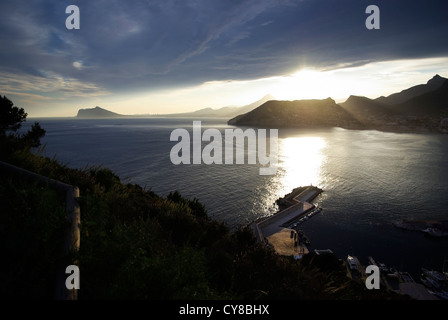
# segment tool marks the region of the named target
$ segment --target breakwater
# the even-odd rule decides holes
[[[273,215],[256,220],[251,225],[252,230],[259,241],[274,248],[274,250],[280,254],[287,255],[292,255],[296,257],[309,252],[305,243],[301,243],[294,230],[289,228],[289,225],[300,219],[310,213],[316,206],[310,202],[316,198],[323,190],[313,186],[301,187],[295,189],[290,193],[277,201],[280,211]]]

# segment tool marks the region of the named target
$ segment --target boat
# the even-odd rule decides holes
[[[357,257],[349,254],[350,255],[347,255],[346,263],[348,274],[349,277],[355,280],[361,280],[364,275],[365,275],[365,271],[363,267],[360,263]]]
[[[316,208],[315,208],[310,212],[303,217],[302,219],[307,220],[309,218],[310,218],[316,214],[322,211],[322,208],[318,207]]]
[[[381,272],[388,272],[389,270],[389,268],[383,263],[378,263],[378,266]]]
[[[379,262],[378,264],[378,268],[379,267],[381,271],[387,271],[390,269],[383,263]]]
[[[436,281],[440,282],[441,281],[446,281],[447,279],[445,275],[444,274],[434,270],[428,270],[424,268],[422,268],[422,270],[423,274],[427,277],[429,277],[435,280]]]
[[[432,284],[425,278],[427,277],[422,276],[420,279],[420,280],[423,284],[424,286],[428,288],[432,288]]]
[[[330,249],[315,249],[314,251],[316,254],[317,255],[332,254],[333,254],[333,251]]]
[[[388,271],[390,272],[386,274],[388,275],[386,276],[393,278],[399,278],[399,273],[395,268],[391,267]]]
[[[423,284],[427,287],[432,288],[440,288],[440,284],[436,281],[433,279],[429,277],[427,277],[423,274],[422,274],[420,279]]]
[[[423,232],[431,236],[438,237],[443,237],[448,236],[448,232],[441,230],[437,228],[433,228],[429,227],[428,228],[421,230]]]
[[[348,265],[350,269],[354,271],[358,271],[358,259],[356,257],[349,255],[348,254],[347,261]]]
[[[368,259],[371,265],[375,265],[378,266],[379,270],[382,272],[389,272],[389,268],[383,263],[379,262],[377,262],[370,256],[369,255]]]

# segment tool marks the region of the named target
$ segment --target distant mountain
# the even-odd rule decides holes
[[[267,101],[274,99],[274,97],[268,94],[261,99],[257,101],[247,105],[239,107],[225,107],[217,109],[207,108],[202,109],[192,112],[185,113],[167,114],[152,115],[150,114],[128,115],[124,115],[112,112],[105,109],[99,107],[84,109],[79,109],[76,118],[108,118],[131,117],[141,118],[142,117],[211,117],[216,117],[231,118],[239,114],[245,113],[254,109],[261,105]]]
[[[437,118],[448,117],[448,79],[445,79],[442,85],[437,89],[423,94],[415,97],[403,103],[396,105],[395,108],[397,112],[403,115],[418,117],[433,117]]]
[[[81,109],[79,109],[77,114],[77,118],[111,118],[124,117],[123,115],[112,112],[97,106],[95,108]]]
[[[442,110],[448,106],[446,86],[448,82],[448,79],[436,75],[425,84],[414,86],[410,88],[386,97],[381,97],[373,100],[365,97],[354,96],[350,96],[341,106],[358,119],[364,123],[370,120],[377,122],[386,119],[390,120],[396,118],[421,116],[432,117],[442,117],[447,115]]]
[[[240,114],[246,113],[258,107],[267,101],[275,99],[274,97],[268,94],[261,99],[257,101],[247,105],[239,107],[223,107],[218,109],[206,108],[198,110],[193,112],[164,115],[164,116],[177,117],[220,117],[231,118],[236,116]]]
[[[366,97],[360,96],[350,96],[344,103],[340,103],[340,106],[343,108],[354,117],[364,124],[367,124],[375,120],[379,120],[393,116],[397,113],[390,105],[381,102],[377,100],[373,100]]]
[[[387,97],[382,96],[374,100],[379,102],[391,105],[400,104],[405,102],[413,98],[421,95],[435,90],[441,87],[447,79],[442,77],[437,74],[425,84],[420,84],[404,90],[398,93],[391,94]]]
[[[251,111],[255,109],[268,101],[272,100],[276,100],[275,99],[272,95],[268,94],[269,95],[266,95],[261,99],[255,102],[248,105],[243,106],[238,108],[238,110],[233,110],[233,112],[227,116],[231,117],[234,117],[240,114],[243,114]]]
[[[339,105],[331,98],[321,100],[310,100],[280,101],[272,100],[265,103],[259,107],[245,114],[236,117],[228,121],[228,124],[233,125],[279,128],[284,127],[329,127],[338,126],[348,128],[363,128],[362,124]]]
[[[159,115],[157,116],[170,117],[228,117],[228,115],[233,109],[237,109],[237,107],[224,107],[219,109],[215,109],[208,107],[209,108],[204,108],[196,111],[183,113],[165,114]]]
[[[227,122],[231,125],[280,128],[291,127],[339,127],[353,129],[367,129],[402,132],[448,132],[448,128],[445,124],[448,117],[448,79],[436,75],[425,84],[415,86],[392,95],[375,99],[358,96],[350,96],[344,103],[336,104],[332,99],[318,100],[280,101],[271,100],[250,112],[235,117]]]

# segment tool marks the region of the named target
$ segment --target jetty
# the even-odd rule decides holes
[[[295,188],[291,193],[276,201],[281,210],[273,215],[256,220],[250,225],[257,239],[266,245],[272,247],[279,254],[289,256],[294,256],[297,260],[309,252],[302,235],[294,229],[290,227],[293,223],[303,218],[307,218],[316,209],[315,205],[311,203],[323,190],[313,186]]]

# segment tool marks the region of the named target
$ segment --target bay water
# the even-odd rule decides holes
[[[403,271],[408,271],[418,281],[422,267],[442,271],[445,259],[448,270],[448,238],[432,238],[419,231],[407,231],[396,228],[392,223],[401,220],[448,220],[448,135],[390,133],[366,130],[362,131],[337,128],[313,129],[280,129],[278,136],[279,149],[277,169],[274,175],[259,175],[260,164],[173,164],[170,159],[170,151],[177,142],[170,140],[170,133],[177,128],[185,128],[191,132],[194,120],[200,120],[203,130],[214,128],[220,130],[224,138],[224,130],[237,128],[226,124],[226,119],[154,118],[99,119],[48,118],[44,119],[28,119],[27,126],[37,120],[47,132],[42,140],[43,154],[75,168],[88,168],[92,166],[108,167],[125,182],[136,183],[164,197],[176,189],[185,197],[198,199],[204,204],[211,218],[225,222],[232,230],[278,211],[275,201],[300,186],[313,185],[325,190],[315,201],[324,209],[301,226],[311,242],[310,249],[330,249],[343,260],[349,254],[356,255],[364,266],[368,264],[367,256]]]

